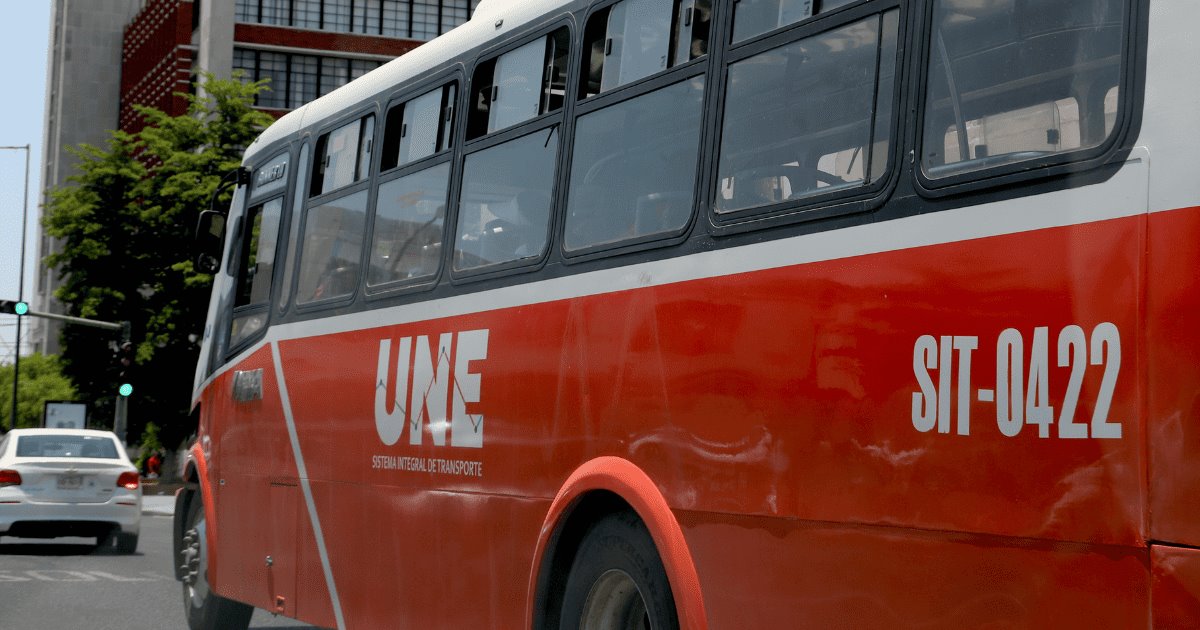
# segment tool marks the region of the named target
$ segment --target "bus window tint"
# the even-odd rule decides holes
[[[734,4],[735,9],[732,41],[735,43],[775,29],[807,19],[814,14],[814,0],[740,0]],[[816,10],[823,13],[851,3],[857,0],[820,0]]]
[[[266,313],[261,309],[249,314],[239,313],[250,307],[263,306],[269,301],[278,233],[283,201],[281,197],[250,208],[244,221],[245,228],[239,256],[234,303],[234,315],[231,326],[230,347],[262,328],[266,321]]]
[[[304,198],[303,194],[294,194],[293,199],[293,205],[289,219],[288,239],[286,244],[284,270],[281,279],[282,284],[280,288],[279,306],[280,312],[285,311],[289,300],[292,281],[294,263],[296,259],[296,249]],[[309,143],[304,143],[299,156],[295,190],[302,191],[306,189],[306,181],[307,173],[306,166],[309,155]]]
[[[573,250],[652,235],[676,232],[687,224],[692,213],[704,90],[703,77],[698,77],[618,103],[579,117],[576,127],[567,206],[565,247]]]
[[[1067,0],[1039,4],[1040,11],[1023,10],[1016,0],[936,0],[930,51],[922,162],[925,175],[935,178],[1102,145],[1110,135],[1116,118],[1114,91],[1121,78],[1125,2],[1117,0]]]
[[[430,156],[451,146],[453,115],[456,85],[450,84],[430,91],[393,108],[388,113],[385,128],[384,147],[381,170],[386,170]]]
[[[592,14],[585,30],[585,55],[580,97],[584,98],[632,82],[694,59],[707,53],[712,0],[624,0]]]
[[[307,212],[301,253],[297,295],[297,303],[304,303],[346,296],[354,292],[358,280],[368,192],[364,190],[311,208]]]
[[[557,125],[468,155],[464,167],[454,257],[454,269],[459,272],[509,262],[540,257],[546,246],[559,135]]]
[[[566,79],[565,66],[569,51],[569,30],[564,27],[497,57],[480,63],[473,79],[472,108],[468,121],[468,137],[473,138],[510,127],[545,113],[561,109]]]
[[[371,146],[374,129],[374,116],[370,115],[342,126],[322,136],[318,142],[317,157],[313,167],[314,171],[310,195],[319,195],[335,190],[365,178],[369,171]]]
[[[442,250],[441,245],[451,165],[447,162],[391,181],[380,185],[378,195],[367,284],[374,285],[424,278],[436,274]]]
[[[733,63],[729,68],[726,105],[719,152],[719,181],[716,210],[724,213],[863,185],[881,176],[889,153],[898,12],[891,11],[767,51]]]

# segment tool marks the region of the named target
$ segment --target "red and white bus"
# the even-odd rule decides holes
[[[1179,628],[1200,624],[1200,63],[1200,3],[1178,0],[484,0],[468,23],[277,121],[249,149],[231,207],[194,390],[201,428],[176,508],[179,575],[192,628],[244,628],[253,606],[325,627],[352,628]]]

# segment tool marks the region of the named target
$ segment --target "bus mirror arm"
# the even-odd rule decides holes
[[[196,252],[195,269],[203,273],[214,273],[221,268],[220,259],[224,244],[227,211],[217,208],[219,197],[233,185],[244,186],[250,184],[250,171],[244,167],[239,167],[225,174],[210,198],[209,208],[201,212],[198,221],[195,236]]]

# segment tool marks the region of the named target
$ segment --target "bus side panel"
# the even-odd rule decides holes
[[[1153,628],[1165,630],[1175,630],[1200,628],[1200,550],[1187,548],[1169,547],[1155,544],[1152,548],[1153,582],[1152,590],[1153,610]]]
[[[280,349],[300,442],[346,627],[445,627],[514,628],[522,625],[531,556],[549,501],[483,493],[482,477],[495,459],[477,460],[480,450],[435,445],[427,434],[422,446],[410,447],[407,432],[393,450],[380,443],[370,405],[375,391],[376,354],[381,336],[375,332],[346,334],[280,343]],[[469,460],[480,463],[480,470],[439,471],[438,467]],[[404,465],[381,458],[403,446],[412,456]],[[524,477],[542,480],[541,486],[551,485],[537,465],[529,464]],[[365,366],[371,370],[363,383],[354,378]],[[467,494],[439,491],[448,486],[460,489],[467,485]],[[406,397],[389,392],[391,399]],[[361,338],[364,344],[349,342]]]
[[[807,627],[823,628],[956,630],[963,628],[1146,628],[1150,595],[1148,552],[1143,548],[1109,547],[1027,540],[1019,544],[994,537],[873,527],[847,528],[827,524],[682,512],[678,516],[699,572],[712,630]]]
[[[1200,545],[1200,442],[1200,329],[1197,316],[1200,311],[1200,292],[1196,278],[1200,265],[1200,207],[1151,214],[1148,246],[1149,254],[1149,285],[1147,303],[1148,372],[1147,376],[1150,468],[1150,511],[1152,539],[1186,545]]]
[[[325,581],[319,565],[314,576],[311,565],[302,560],[305,549],[315,549],[316,543],[299,487],[298,473],[284,415],[270,347],[264,345],[216,380],[212,386],[210,426],[216,430],[220,439],[214,439],[214,457],[221,465],[212,486],[215,491],[218,535],[216,582],[219,594],[292,617],[299,616],[303,600],[304,617],[313,621],[333,623]],[[235,400],[234,383],[239,378],[259,379],[260,385],[240,400]]]
[[[1138,370],[1144,214],[1128,217],[490,310],[455,317],[417,316],[403,324],[333,333],[321,320],[308,325],[316,334],[280,343],[298,432],[347,618],[375,624],[391,601],[411,620],[446,626],[445,619],[499,627],[521,623],[520,605],[499,623],[485,607],[474,618],[456,605],[471,593],[510,596],[525,584],[542,512],[503,507],[516,496],[548,502],[575,467],[602,454],[624,457],[648,473],[674,509],[837,523],[849,531],[868,525],[980,534],[1016,567],[1028,558],[1027,581],[1095,593],[1061,571],[1063,560],[1049,541],[1071,542],[1093,580],[1144,584],[1144,465]],[[451,576],[461,579],[447,586],[456,595],[434,611],[416,593]],[[991,569],[985,559],[967,554],[951,568],[983,575]],[[1051,212],[1050,200],[971,210]],[[1034,626],[1052,618],[1033,601],[1020,600]],[[747,579],[741,586],[721,584],[735,598],[764,587]],[[725,260],[761,254],[761,249],[739,248]],[[406,311],[382,309],[375,316],[400,318]],[[853,568],[870,584],[870,565]],[[803,248],[804,240],[773,245]],[[1133,561],[1103,562],[1113,554]]]
[[[1143,450],[1138,381],[1139,309],[1145,217],[1125,218],[813,263],[288,341],[281,344],[298,425],[313,479],[550,499],[575,468],[592,457],[612,455],[629,459],[656,480],[673,508],[1112,544],[1140,545],[1144,539]],[[465,400],[459,420],[448,419],[457,399]],[[464,346],[478,358],[456,363]]]

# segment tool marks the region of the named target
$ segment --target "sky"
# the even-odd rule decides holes
[[[28,217],[24,295],[28,301],[35,292],[34,282],[37,252],[40,178],[44,125],[46,66],[48,54],[50,18],[50,0],[0,0],[0,82],[4,95],[0,102],[0,146],[29,146]],[[0,299],[18,298],[21,241],[20,237],[25,188],[26,153],[24,149],[10,150],[0,150]],[[0,314],[0,363],[10,363],[13,357],[15,336],[15,316]],[[23,325],[23,346],[28,350],[27,326]]]

